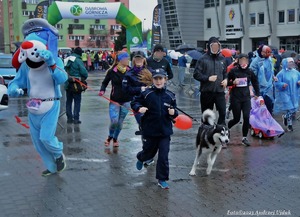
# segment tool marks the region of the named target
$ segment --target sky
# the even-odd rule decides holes
[[[154,7],[157,5],[157,0],[129,0],[129,10],[139,18],[142,22],[143,25],[144,23],[144,27],[142,27],[145,31],[152,28],[152,16]],[[144,20],[145,19],[147,20]]]

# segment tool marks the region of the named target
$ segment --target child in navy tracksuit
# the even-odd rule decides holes
[[[154,158],[154,157],[158,151],[158,158],[156,168],[156,177],[158,180],[158,185],[167,190],[169,187],[166,181],[169,180],[169,166],[168,155],[170,147],[170,137],[173,133],[172,124],[172,120],[177,117],[178,113],[174,108],[176,107],[176,103],[175,94],[166,89],[167,74],[165,70],[161,69],[156,69],[153,73],[153,85],[144,91],[131,102],[131,106],[133,110],[144,114],[141,120],[141,125],[143,145],[143,150],[136,155],[138,160],[136,164],[137,169],[140,170],[143,168],[143,163]]]

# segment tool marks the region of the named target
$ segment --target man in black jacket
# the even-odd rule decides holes
[[[150,70],[160,69],[160,68],[165,70],[167,72],[167,76],[168,80],[172,79],[173,77],[173,73],[170,64],[166,58],[163,56],[165,55],[163,46],[159,44],[156,44],[153,50],[153,54],[147,59],[147,66],[148,66]]]
[[[207,109],[213,109],[214,105],[215,104],[219,114],[218,124],[225,124],[226,104],[224,91],[227,85],[227,78],[225,58],[220,54],[221,49],[221,45],[219,41],[216,37],[210,37],[208,44],[208,49],[207,53],[202,56],[197,62],[194,73],[194,78],[201,82],[200,91],[201,91],[200,100],[202,113]]]

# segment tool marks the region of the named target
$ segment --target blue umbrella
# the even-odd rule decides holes
[[[191,51],[187,51],[187,53],[192,59],[199,60],[202,55],[202,53],[196,50],[189,50]]]

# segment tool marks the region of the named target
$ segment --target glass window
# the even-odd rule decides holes
[[[214,2],[215,0],[205,0],[205,8],[214,7],[215,6]],[[216,0],[217,7],[218,5],[219,7],[219,0]]]
[[[280,23],[284,23],[285,21],[285,15],[284,11],[278,11],[278,22]]]
[[[255,26],[256,24],[256,14],[255,13],[251,13],[250,16],[250,24],[251,26]]]
[[[289,9],[288,12],[288,22],[295,22],[295,9]]]
[[[211,18],[207,19],[207,28],[210,29],[211,27]]]
[[[259,25],[263,25],[264,23],[264,13],[258,13],[258,20],[259,18],[258,23]]]

